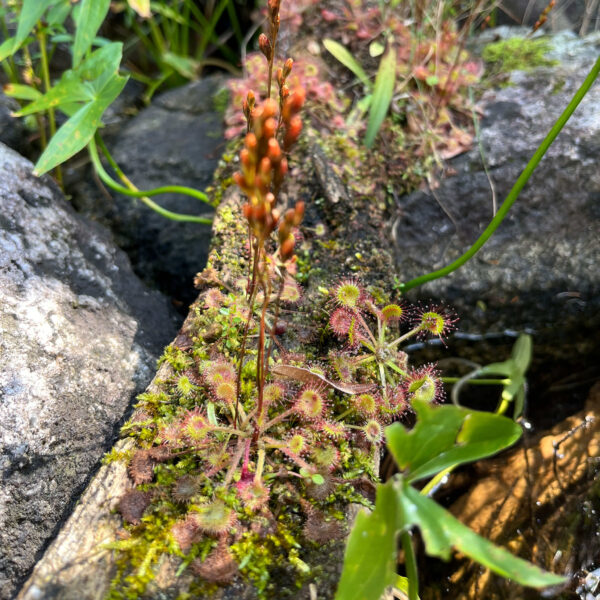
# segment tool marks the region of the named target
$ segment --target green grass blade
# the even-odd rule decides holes
[[[345,47],[339,43],[331,39],[325,39],[323,43],[325,47],[336,59],[353,73],[363,84],[368,90],[372,89],[373,85],[365,72],[361,66]]]
[[[369,118],[365,140],[365,144],[367,148],[371,148],[374,142],[376,136],[388,112],[393,96],[396,78],[396,48],[391,44],[387,52],[382,59],[379,66],[373,92],[373,97],[369,113]]]

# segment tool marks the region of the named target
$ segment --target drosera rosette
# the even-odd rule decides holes
[[[366,418],[372,418],[376,413],[383,424],[401,417],[410,410],[411,400],[415,397],[428,397],[428,401],[438,402],[442,397],[441,381],[434,367],[430,365],[417,370],[409,368],[407,354],[400,349],[400,345],[415,337],[421,339],[432,334],[441,340],[456,327],[457,315],[448,306],[430,304],[411,307],[404,302],[392,303],[379,307],[357,278],[353,277],[343,279],[332,288],[330,303],[336,307],[332,312],[329,321],[330,328],[337,337],[346,341],[351,352],[332,352],[329,357],[332,369],[343,379],[347,380],[358,375],[363,381],[371,381],[379,387],[379,396],[370,398],[368,394],[352,398],[354,412]],[[409,331],[402,333],[400,329],[404,323],[409,323]]]

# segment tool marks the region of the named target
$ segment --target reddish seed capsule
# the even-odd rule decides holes
[[[249,203],[245,203],[242,207],[242,211],[244,216],[248,221],[250,219],[252,211],[251,209],[251,205]]]
[[[269,192],[270,193],[267,193],[265,197],[265,201],[269,206],[271,210],[274,206],[276,202],[276,199],[273,193]]]

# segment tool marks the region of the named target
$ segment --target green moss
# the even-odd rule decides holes
[[[528,71],[538,67],[556,65],[557,61],[546,58],[546,53],[553,49],[550,41],[545,38],[537,38],[533,39],[516,37],[488,44],[483,50],[482,57],[485,62],[492,65],[491,69],[494,74],[505,73],[515,70]]]
[[[229,103],[230,99],[230,92],[226,87],[222,87],[217,91],[213,97],[213,106],[215,111],[222,115],[224,115],[226,109]]]

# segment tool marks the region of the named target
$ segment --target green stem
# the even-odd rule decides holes
[[[176,193],[191,196],[207,204],[212,207],[213,206],[207,195],[199,190],[185,186],[173,185],[163,186],[147,190],[140,190],[132,184],[133,187],[127,191],[127,195],[136,197],[153,196],[165,193]],[[129,181],[108,150],[101,137],[97,133],[95,140],[112,168],[122,181]]]
[[[453,471],[456,465],[453,465],[440,472],[435,476],[421,489],[420,493],[425,496],[428,496],[432,491],[436,489],[443,479]]]
[[[418,600],[419,587],[418,574],[416,559],[412,542],[410,531],[403,531],[400,535],[402,545],[405,555],[405,563],[407,576],[409,584],[408,595],[409,600]]]
[[[47,94],[51,88],[51,84],[49,68],[49,63],[47,51],[47,39],[41,23],[39,23],[37,36],[41,54],[42,78],[43,76],[44,89]],[[50,138],[53,138],[56,132],[56,120],[54,107],[48,107]],[[63,188],[63,179],[61,166],[59,164],[55,169],[56,178],[61,188]]]
[[[123,177],[127,187],[122,186],[113,180],[105,170],[100,160],[95,142],[91,141],[88,145],[88,149],[93,166],[101,180],[110,188],[119,193],[133,197],[138,197],[147,206],[162,216],[174,221],[185,222],[191,222],[210,225],[213,219],[191,215],[176,213],[163,208],[149,198],[146,192],[140,192],[124,175]],[[158,191],[166,188],[158,188],[150,191],[150,195],[164,192]]]
[[[600,59],[599,57],[581,86],[577,91],[568,105],[544,139],[519,177],[495,216],[476,242],[459,258],[445,267],[427,274],[420,276],[405,283],[400,284],[399,288],[402,293],[436,279],[448,275],[462,266],[475,255],[494,233],[504,219],[532,174],[545,154],[573,113],[600,73]]]
[[[479,385],[500,385],[504,386],[510,383],[510,379],[470,379],[464,383]],[[444,383],[456,383],[462,380],[464,378],[454,377],[440,377],[441,381]]]

